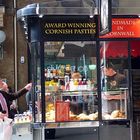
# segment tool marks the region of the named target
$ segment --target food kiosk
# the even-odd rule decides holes
[[[69,3],[59,2],[50,3],[38,3],[29,5],[17,11],[17,18],[23,27],[29,47],[31,55],[31,73],[33,85],[32,94],[32,119],[31,126],[33,133],[33,140],[55,139],[92,140],[113,140],[128,140],[132,139],[132,125],[131,102],[131,94],[130,53],[129,42],[126,40],[116,39],[108,40],[109,37],[99,37],[98,28],[98,19],[97,10],[93,5],[85,7],[75,1]],[[66,4],[71,4],[69,8]],[[127,33],[127,35],[132,35],[132,33]],[[119,26],[122,32],[123,29]]]

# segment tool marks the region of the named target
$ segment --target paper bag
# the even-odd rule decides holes
[[[5,117],[4,120],[0,120],[0,140],[11,140],[12,138],[12,128],[13,124],[12,123],[12,119]]]

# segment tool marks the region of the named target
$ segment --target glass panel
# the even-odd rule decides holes
[[[32,56],[32,73],[33,71],[32,75],[32,79],[34,84],[33,86],[33,90],[32,99],[33,102],[30,102],[30,106],[33,106],[33,118],[35,122],[40,122],[41,120],[41,114],[40,116],[41,112],[40,105],[41,105],[40,103],[41,93],[40,95],[41,91],[41,74],[40,59],[40,44],[36,42],[31,44],[32,50],[31,49],[32,53],[31,52]]]
[[[104,42],[101,42],[100,44],[101,48],[100,49],[101,73],[101,84],[102,104],[102,118],[106,120],[111,119],[126,119],[127,117],[127,109],[128,89],[128,46],[128,42],[122,41],[108,41]]]
[[[77,121],[75,122],[82,121],[89,121],[98,120],[98,113],[97,94],[97,90],[96,83],[97,79],[96,72],[97,74],[96,67],[96,42],[45,42],[44,44],[45,48],[44,52],[45,52],[45,80],[46,110],[46,122],[68,122]]]

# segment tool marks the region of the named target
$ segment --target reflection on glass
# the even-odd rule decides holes
[[[123,119],[127,118],[127,106],[128,86],[128,47],[127,49],[128,45],[127,42],[115,41],[116,42],[110,41],[112,42],[101,42],[100,56],[101,56],[101,84],[102,104],[102,118],[106,120],[111,119]]]
[[[34,121],[39,122],[41,121],[41,101],[40,103],[41,99],[41,75],[40,60],[40,53],[39,55],[40,49],[40,45],[37,43],[32,43],[32,49],[33,49],[32,51],[34,52],[32,56],[32,63],[33,61],[32,70],[33,70],[32,73],[33,71],[32,77],[33,75],[32,79],[34,83],[33,88],[33,93],[35,94],[31,95],[31,99],[33,97],[32,101],[34,102],[30,102],[30,109],[32,105],[34,110],[30,110],[32,111],[34,116],[35,116]]]
[[[96,86],[97,77],[96,76],[96,53],[95,55],[96,50],[95,43],[91,42],[45,42],[44,44],[45,48],[44,53],[45,51],[45,69],[44,67],[45,75],[45,83],[46,105],[46,122],[64,122],[73,121],[98,120],[98,110]]]

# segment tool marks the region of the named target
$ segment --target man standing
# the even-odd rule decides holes
[[[1,111],[0,115],[1,117],[6,116],[10,118],[11,118],[10,107],[10,102],[22,96],[27,93],[27,92],[31,90],[32,84],[30,83],[28,84],[23,88],[17,92],[12,94],[10,93],[9,92],[8,86],[7,83],[6,83],[0,79],[0,113]]]

